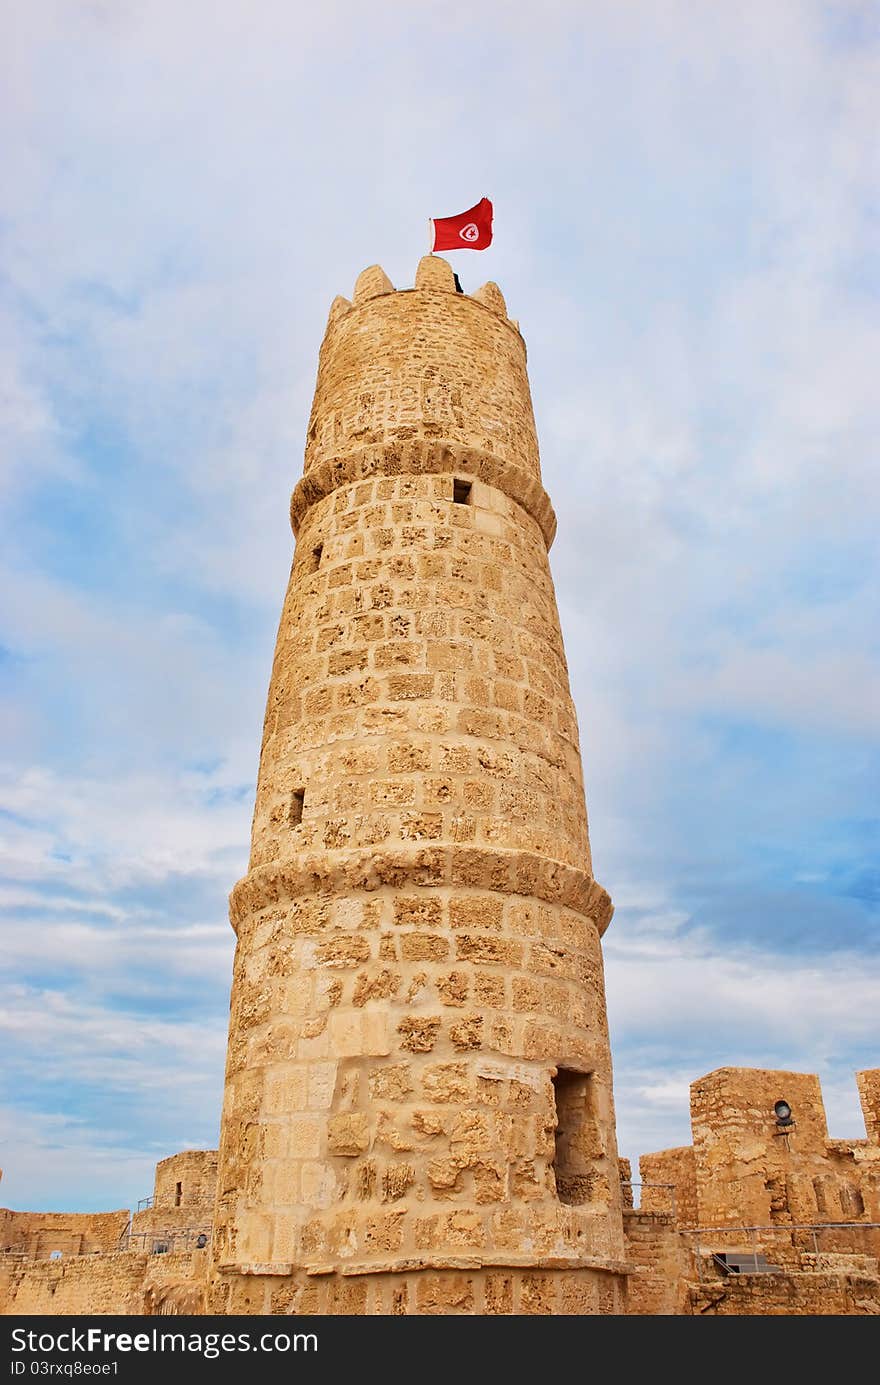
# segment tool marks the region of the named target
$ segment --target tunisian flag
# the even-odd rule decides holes
[[[432,253],[437,251],[466,249],[481,250],[487,248],[492,242],[493,205],[486,197],[469,210],[458,215],[444,218],[429,219]]]

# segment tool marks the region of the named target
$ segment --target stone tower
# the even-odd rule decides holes
[[[303,473],[290,504],[296,549],[279,630],[265,721],[249,870],[230,898],[237,935],[210,1295],[214,1312],[445,1314],[613,1313],[620,1311],[625,1266],[600,937],[612,914],[609,896],[592,878],[577,731],[547,554],[556,523],[541,477],[523,340],[495,284],[461,295],[447,261],[428,255],[419,266],[414,290],[396,291],[379,266],[361,273],[352,300],[335,299],[322,346]]]

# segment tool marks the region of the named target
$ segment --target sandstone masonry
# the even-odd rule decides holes
[[[212,1310],[438,1313],[619,1312],[625,1267],[600,937],[612,914],[608,895],[592,878],[577,731],[547,554],[556,523],[541,481],[523,341],[496,286],[460,295],[447,262],[430,256],[421,261],[414,290],[396,292],[377,266],[360,275],[352,303],[335,300],[321,353],[304,470],[290,509],[298,539],[269,688],[248,875],[233,890],[231,916],[237,935],[210,1294]]]

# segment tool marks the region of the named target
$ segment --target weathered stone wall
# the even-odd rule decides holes
[[[11,1257],[0,1257],[0,1312],[4,1315],[75,1315],[140,1314],[143,1310],[144,1281],[150,1259],[155,1257],[127,1252],[117,1252],[48,1260],[15,1260]]]
[[[535,1268],[530,1255],[519,1256],[519,1262],[500,1267],[481,1267],[477,1258],[462,1254],[453,1268],[443,1269],[414,1261],[409,1272],[387,1273],[380,1267],[368,1274],[268,1276],[262,1274],[229,1276],[227,1299],[229,1313],[237,1314],[396,1315],[611,1315],[625,1312],[623,1276],[599,1267],[561,1272]]]
[[[642,1183],[640,1205],[642,1211],[669,1215],[674,1211],[675,1219],[680,1228],[698,1225],[696,1174],[693,1147],[687,1146],[641,1155],[639,1159],[640,1176]]]
[[[880,1149],[880,1069],[857,1071],[856,1077],[865,1124],[868,1143]]]
[[[322,352],[303,483],[291,504],[297,543],[269,690],[248,876],[234,890],[230,912],[237,934],[216,1224],[214,1306],[270,1292],[246,1280],[251,1266],[301,1292],[292,1268],[352,1273],[452,1267],[460,1258],[511,1269],[519,1302],[523,1254],[529,1269],[600,1271],[621,1258],[623,1243],[600,939],[611,913],[608,896],[592,879],[576,723],[547,557],[553,515],[541,486],[522,342],[491,285],[473,301],[455,293],[449,266],[429,256],[411,293],[395,294],[379,270],[360,276],[354,307],[336,301]],[[475,1280],[465,1297],[485,1304],[484,1289]],[[429,1311],[408,1291],[406,1311]]]
[[[200,1210],[205,1208],[212,1209],[216,1194],[218,1152],[214,1150],[186,1150],[159,1162],[156,1167],[153,1203],[154,1209],[196,1208]]]
[[[129,1223],[129,1211],[124,1209],[103,1213],[52,1213],[16,1211],[0,1207],[0,1253],[12,1251],[31,1256],[50,1256],[53,1251],[60,1251],[64,1255],[88,1254],[99,1251],[113,1251],[119,1248]]]
[[[132,1218],[128,1242],[129,1249],[151,1251],[157,1242],[163,1242],[177,1250],[194,1242],[199,1234],[210,1236],[213,1219],[213,1203],[206,1203],[188,1207],[152,1208],[135,1213]]]
[[[877,1219],[878,1197],[877,1163],[866,1141],[829,1141],[820,1085],[816,1075],[767,1070],[720,1069],[692,1084],[691,1097],[699,1220],[702,1226],[765,1225],[823,1222],[867,1222]],[[780,1100],[790,1104],[793,1123],[789,1126],[778,1123],[774,1107]]]
[[[741,1316],[766,1316],[875,1315],[880,1313],[880,1280],[847,1274],[801,1273],[791,1274],[731,1275],[721,1280],[690,1284],[688,1292],[690,1313],[697,1315]]]
[[[632,1171],[629,1159],[622,1157],[618,1157],[618,1170],[621,1183],[621,1204],[623,1209],[632,1208],[634,1201],[632,1183]]]
[[[145,1313],[204,1312],[204,1281],[209,1251],[205,1250],[191,1253],[155,1254],[125,1251],[69,1257],[61,1260],[23,1259],[11,1256],[0,1256],[0,1315],[139,1315]]]
[[[685,1312],[686,1296],[686,1282],[689,1266],[688,1248],[680,1236],[674,1216],[625,1208],[624,1219],[627,1259],[635,1269],[627,1281],[627,1313],[633,1315],[676,1315]]]
[[[209,1249],[150,1255],[146,1264],[142,1292],[142,1310],[147,1316],[166,1315],[200,1315],[206,1312],[205,1284],[210,1254]]]

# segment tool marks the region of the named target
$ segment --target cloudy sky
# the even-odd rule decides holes
[[[330,301],[374,261],[406,288],[426,247],[426,218],[459,212],[486,194],[495,201],[495,245],[453,257],[466,291],[495,278],[526,335],[545,482],[561,518],[552,560],[580,722],[596,873],[618,904],[605,949],[621,1149],[628,1155],[688,1141],[687,1084],[715,1066],[743,1064],[820,1072],[833,1136],[863,1136],[852,1070],[880,1064],[877,926],[877,419],[880,22],[872,4],[802,0],[542,0],[409,0],[312,4],[277,0],[25,0],[7,9],[3,42],[2,469],[0,473],[0,900],[2,914],[0,1202],[30,1209],[128,1207],[150,1191],[157,1158],[217,1141],[232,945],[225,896],[245,868],[264,698],[292,544],[286,502],[299,473],[317,353]]]

